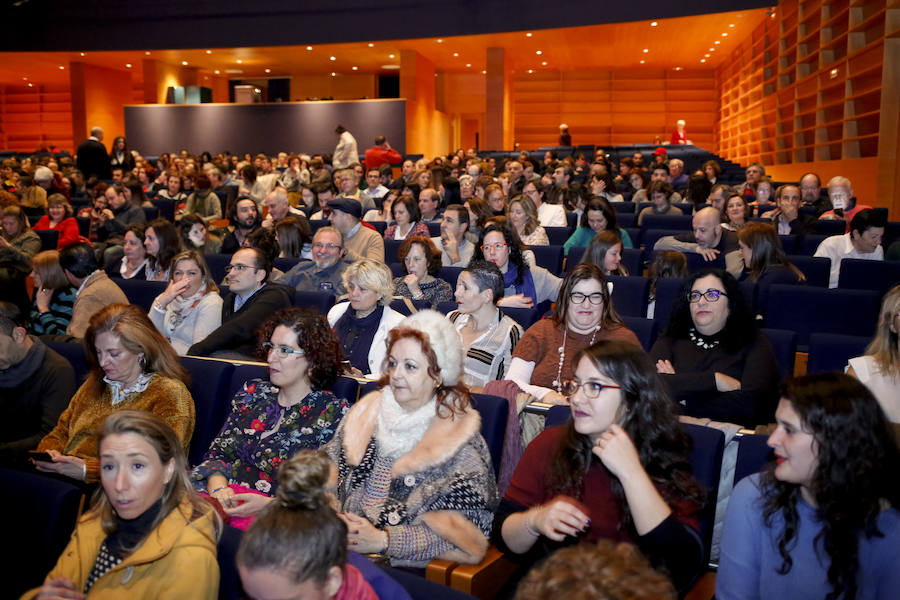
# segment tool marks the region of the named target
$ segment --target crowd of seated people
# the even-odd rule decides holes
[[[897,469],[895,437],[859,449],[859,478],[835,476],[830,470],[842,450],[832,421],[893,436],[889,423],[898,421],[900,286],[885,294],[876,334],[865,355],[848,360],[847,376],[781,382],[773,347],[759,325],[776,306],[765,305],[769,285],[807,283],[778,236],[832,232],[814,252],[831,260],[830,287],[838,287],[842,259],[900,259],[900,249],[881,248],[886,215],[857,201],[848,178],[821,179],[811,172],[796,183],[777,185],[754,163],[739,186],[725,184],[717,162],[688,174],[683,161],[656,152],[648,166],[638,154],[615,162],[606,156],[482,157],[470,150],[428,160],[404,160],[396,180],[389,166],[334,168],[329,155],[191,155],[186,151],[147,160],[117,139],[109,178],[85,177],[70,158],[3,161],[6,199],[0,238],[0,393],[16,397],[0,430],[0,464],[50,474],[103,491],[77,527],[91,547],[80,546],[77,567],[65,552],[38,595],[97,589],[153,541],[156,530],[197,545],[195,577],[215,597],[214,549],[220,518],[247,531],[238,563],[246,590],[258,598],[311,585],[326,598],[353,590],[366,598],[385,583],[359,554],[421,574],[431,559],[478,564],[492,542],[526,570],[542,558],[576,544],[619,544],[659,572],[662,594],[684,593],[706,566],[697,513],[706,500],[693,475],[678,414],[754,428],[778,424],[770,440],[779,462],[736,489],[726,523],[717,598],[784,596],[811,577],[814,590],[879,598],[874,589],[899,590],[897,487],[872,485]],[[655,344],[644,347],[617,310],[613,279],[643,275],[625,268],[623,254],[641,235],[618,211],[627,197],[637,227],[649,216],[690,214],[691,229],[659,238],[651,250],[651,300],[664,277],[684,279]],[[197,417],[180,356],[264,362],[269,375],[243,383],[205,455],[197,465],[185,461]],[[136,446],[159,481],[147,503],[117,514],[119,520],[138,517],[139,527],[127,540],[106,525],[122,494],[110,475]],[[492,466],[473,392],[505,397],[510,405],[501,467]],[[89,376],[82,384],[51,345],[65,340],[84,344]],[[341,375],[368,381],[379,389],[358,399],[338,398],[330,389]],[[553,404],[570,406],[571,421],[547,430],[536,411]],[[331,310],[291,308],[298,292],[332,295]],[[148,312],[129,302],[128,289],[156,284]],[[285,532],[317,539],[321,551],[282,555],[296,544]],[[567,255],[568,270],[540,265],[546,245]],[[751,534],[762,540],[752,556],[736,541]],[[33,182],[46,180],[44,169],[53,176],[42,202]],[[189,575],[175,569],[167,589],[176,590]],[[36,232],[59,231],[55,246],[47,247]],[[842,234],[822,222],[840,219],[847,224]],[[824,555],[814,549],[821,535],[829,545]],[[134,573],[151,590],[151,572]],[[29,449],[47,453],[28,462]]]

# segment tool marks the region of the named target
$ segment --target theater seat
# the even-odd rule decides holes
[[[853,289],[874,290],[882,296],[894,286],[900,284],[900,262],[894,262],[854,259],[843,259],[840,264],[840,269],[838,289]]]
[[[113,281],[120,287],[131,304],[137,305],[145,312],[149,312],[154,300],[165,291],[168,284],[166,281],[148,281],[116,278]]]
[[[508,416],[508,401],[504,398],[496,396],[483,394],[472,394],[474,406],[481,416],[481,432],[487,444],[492,460],[495,476],[499,476]]]
[[[218,600],[241,600],[245,598],[236,561],[236,557],[243,533],[240,529],[225,525],[222,530],[222,534],[217,544],[217,558],[220,574],[219,591]]]
[[[648,319],[641,316],[624,316],[623,314],[622,318],[627,328],[634,332],[645,351],[649,352],[655,342],[658,335],[658,325],[656,321],[652,319]]]
[[[698,483],[706,490],[707,496],[706,503],[700,512],[698,520],[705,553],[703,561],[708,562],[715,518],[715,514],[725,441],[724,433],[714,428],[691,424],[681,423],[685,431],[691,438],[692,444],[689,456],[693,474]]]
[[[223,281],[226,275],[225,268],[230,262],[232,255],[228,254],[223,254],[211,253],[209,254],[204,254],[204,258],[209,268],[211,276],[217,284]]]
[[[407,300],[412,304],[416,311],[423,310],[431,308],[431,303],[427,300],[406,299],[400,298],[394,298],[390,304],[390,308],[406,316],[410,316],[414,312],[408,307]]]
[[[812,374],[832,371],[843,372],[850,359],[865,354],[866,348],[871,341],[871,337],[864,337],[816,332],[810,335],[809,354],[807,365],[807,373]]]
[[[55,230],[32,230],[38,235],[41,240],[41,251],[52,250],[56,250],[58,245],[59,231]]]
[[[389,265],[392,263],[399,263],[399,247],[402,245],[403,241],[395,240],[384,240],[385,252],[385,263]]]
[[[75,372],[76,384],[80,386],[86,378],[88,371],[85,350],[83,344],[78,342],[65,342],[42,340],[46,345],[55,351],[68,361],[72,366]]]
[[[297,307],[313,309],[326,316],[328,312],[335,303],[335,296],[329,292],[319,291],[307,291],[293,290],[293,305]]]
[[[807,285],[823,288],[827,288],[829,284],[831,265],[831,259],[826,257],[817,257],[802,255],[790,255],[786,258],[805,275],[807,280]]]
[[[797,344],[797,337],[795,332],[787,330],[773,329],[767,329],[765,328],[760,330],[769,341],[772,346],[779,370],[779,376],[781,380],[793,376]]]
[[[572,232],[568,227],[548,227],[544,227],[548,237],[550,245],[562,246],[569,238]]]
[[[642,317],[646,314],[650,282],[647,278],[639,276],[609,276],[607,280],[613,283],[612,303],[618,313],[623,316]]]
[[[654,318],[658,325],[658,328],[661,334],[667,325],[675,302],[678,296],[682,293],[685,282],[685,279],[679,278],[665,278],[657,281],[656,288],[656,298]]]
[[[190,372],[191,380],[189,389],[194,401],[196,416],[194,431],[191,441],[188,458],[191,465],[199,464],[210,445],[220,431],[231,408],[231,399],[233,395],[228,395],[234,369],[234,365],[225,361],[184,356],[180,358],[180,363]]]
[[[455,292],[459,275],[462,272],[463,268],[461,267],[443,266],[437,276],[448,283]]]
[[[526,330],[541,318],[541,314],[537,309],[520,308],[500,307],[501,312],[513,319]]]
[[[734,473],[733,483],[736,484],[745,477],[761,471],[768,462],[773,459],[773,451],[767,444],[768,436],[753,434],[740,434]]]
[[[534,253],[536,265],[548,270],[552,274],[557,275],[562,271],[563,249],[561,245],[559,246],[530,246],[529,249]]]

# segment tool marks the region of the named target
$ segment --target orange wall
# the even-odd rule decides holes
[[[881,198],[877,192],[877,157],[810,162],[776,165],[765,165],[767,174],[775,181],[798,181],[802,175],[808,172],[814,172],[819,175],[824,186],[830,178],[840,175],[850,179],[854,193],[859,203],[875,206],[879,206],[891,208],[891,198]],[[896,218],[896,214],[892,214],[891,218]]]
[[[322,75],[288,74],[291,78],[290,90],[292,101],[302,101],[308,98],[325,98],[330,97],[336,100],[345,100],[377,97],[377,76],[370,74],[343,74],[333,77],[329,75]]]
[[[423,154],[428,157],[449,153],[451,144],[451,119],[449,115],[436,110],[435,73],[434,64],[414,51],[403,50],[401,54],[400,97],[406,99],[406,152],[412,154]]]
[[[110,69],[82,63],[71,63],[73,134],[77,144],[86,137],[92,127],[98,126],[104,129],[104,143],[109,147],[114,137],[125,134],[124,119],[124,106],[131,103],[133,94],[131,75],[129,71]]]

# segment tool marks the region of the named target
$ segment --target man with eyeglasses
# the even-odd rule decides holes
[[[692,233],[661,237],[652,248],[656,251],[667,250],[675,250],[700,254],[706,262],[718,261],[720,257],[724,260],[724,265],[727,271],[737,278],[743,272],[743,263],[740,252],[736,233],[722,228],[720,219],[721,213],[715,208],[710,206],[702,209],[695,214],[692,221]]]
[[[299,291],[319,291],[330,292],[336,296],[340,296],[347,293],[342,280],[343,273],[352,262],[344,258],[343,237],[335,227],[327,226],[319,229],[313,238],[312,251],[312,261],[302,261],[289,270],[279,279],[279,283],[294,288]]]
[[[356,201],[360,204],[362,214],[369,210],[376,209],[375,203],[367,193],[359,189],[359,176],[353,168],[348,168],[338,172],[336,176],[336,182],[340,191],[339,197],[351,199]]]
[[[272,269],[271,263],[265,253],[258,248],[248,247],[236,251],[226,269],[229,280],[229,292],[225,297],[222,309],[222,324],[206,338],[190,347],[187,355],[234,359],[252,360],[256,341],[255,333],[265,320],[278,310],[292,306],[288,290],[282,286],[267,281]]]

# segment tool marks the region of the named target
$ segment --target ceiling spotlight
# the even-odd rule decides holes
[[[132,64],[131,63],[127,63],[125,64],[126,68],[132,68]]]
[[[735,26],[735,24],[731,23],[733,24],[729,24],[729,28],[734,28]]]
[[[391,59],[394,59],[395,57],[395,55],[393,54],[389,54],[389,58]]]
[[[352,66],[352,70],[354,71],[357,71],[358,69],[358,67],[356,66]]]
[[[335,61],[336,59],[336,57],[335,56],[331,56],[328,58],[332,61]]]
[[[720,35],[723,37],[727,37],[728,35],[728,33],[726,32],[724,32]]]
[[[643,51],[643,53],[648,53],[649,51],[649,49],[648,48],[644,48]]]
[[[29,87],[33,87],[33,83],[28,83],[27,86]]]
[[[674,70],[676,71],[680,71],[684,68],[680,67],[675,67]]]
[[[704,58],[705,59],[701,59],[700,62],[702,63],[706,63],[706,59]]]
[[[721,43],[719,42],[721,41],[718,40],[714,41],[715,46],[716,45],[718,45]]]
[[[205,53],[209,55],[210,54],[213,52],[210,50],[206,50]]]
[[[836,69],[831,69],[830,73],[830,77],[832,78],[836,78],[838,75],[838,69],[834,68]]]
[[[372,48],[373,46],[374,48],[374,43],[368,43],[368,47]]]
[[[468,68],[470,68],[472,66],[471,63],[467,63],[466,66]]]
[[[639,60],[640,64],[645,64],[645,60],[640,60],[640,62]]]
[[[536,53],[537,55],[541,55],[542,53],[542,51],[541,50],[537,50]]]
[[[151,54],[150,51],[145,51],[145,55],[149,56]]]
[[[29,79],[26,77],[21,78],[24,80],[22,81],[26,81]]]
[[[534,71],[531,69],[529,69],[528,72],[530,74],[532,74]]]
[[[532,37],[533,34],[530,32],[525,33],[526,37]]]
[[[654,21],[649,24],[653,27],[654,27],[658,26],[658,22],[656,21]]]
[[[216,70],[213,72],[217,75],[220,74],[220,70]]]
[[[80,54],[81,57],[84,57],[85,55],[84,51],[83,53],[82,51]]]
[[[257,94],[261,93],[261,92],[260,88],[254,88],[254,92]]]
[[[182,65],[185,66],[189,65],[188,64],[188,61],[182,61]]]
[[[314,48],[311,46],[307,46],[306,49],[308,51],[310,51]]]
[[[237,59],[237,64],[242,64],[242,60],[241,59]]]
[[[437,39],[436,42],[439,43],[443,43],[444,40],[442,39]]]
[[[703,55],[707,58],[709,58],[711,56],[708,52],[707,54]]]
[[[265,73],[271,73],[271,69],[270,68],[266,68],[265,71]]]
[[[59,68],[60,70],[64,70],[65,68],[64,66],[60,65]]]
[[[331,72],[331,76],[334,77],[336,77],[337,73],[335,72]]]
[[[486,74],[486,70],[482,70],[481,72],[482,74]]]
[[[459,53],[458,52],[454,52],[453,55],[454,57],[458,57],[459,55]]]
[[[542,66],[546,66],[547,65],[547,61],[542,61]]]

